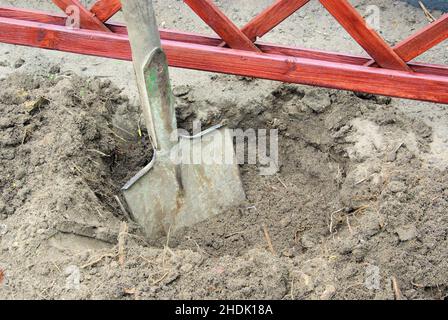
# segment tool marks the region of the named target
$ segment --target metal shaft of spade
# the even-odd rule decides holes
[[[177,127],[175,114],[174,99],[172,94],[166,57],[161,48],[161,42],[153,6],[151,0],[122,0],[122,9],[126,21],[132,52],[133,62],[144,116],[147,127],[158,156],[164,157],[176,143],[176,137]]]

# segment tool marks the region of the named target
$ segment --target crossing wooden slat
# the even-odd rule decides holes
[[[247,37],[253,41],[256,41],[257,38],[261,37],[273,29],[287,18],[306,4],[311,0],[277,0],[274,4],[267,8],[256,17],[243,27],[241,30]]]
[[[168,40],[162,40],[162,45],[171,66],[205,71],[218,72],[288,82],[348,90],[358,91],[448,104],[448,77],[419,73],[414,73],[361,66],[311,59],[230,49]],[[55,25],[6,18],[0,17],[0,42],[77,53],[127,60],[132,60],[128,36],[87,30],[77,30]]]
[[[120,0],[99,0],[95,3],[94,3],[90,10],[98,19],[104,22],[108,20],[114,15],[121,9],[121,4]]]
[[[398,44],[394,48],[395,52],[406,62],[410,61],[448,38],[448,14],[445,14],[440,18],[415,34],[406,39]]]
[[[80,27],[85,29],[96,30],[106,32],[111,32],[104,24],[101,20],[100,20],[92,13],[88,10],[77,0],[52,0],[59,8],[65,12],[69,6],[76,6],[79,8],[80,20]]]
[[[379,35],[376,31],[367,26],[366,22],[363,18],[347,0],[319,0],[322,4],[330,13],[352,37],[376,62],[381,67],[395,70],[408,71],[412,71],[407,65]]]
[[[185,3],[190,6],[193,11],[206,23],[232,48],[235,49],[257,52],[261,52],[250,39],[226,16],[224,14],[211,0],[184,0]]]

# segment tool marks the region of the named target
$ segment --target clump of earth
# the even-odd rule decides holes
[[[247,200],[242,206],[191,227],[153,241],[146,240],[126,209],[120,194],[120,187],[151,159],[151,148],[138,105],[130,102],[112,82],[97,78],[83,78],[57,69],[49,75],[15,73],[0,82],[0,270],[4,276],[0,284],[0,298],[67,299],[345,299],[445,299],[448,294],[448,259],[447,172],[428,165],[426,160],[433,134],[430,127],[401,113],[388,98],[284,84],[247,102],[229,101],[212,102],[199,95],[195,87],[175,87],[179,127],[191,129],[193,120],[200,120],[203,128],[225,122],[229,128],[277,129],[279,136],[279,166],[276,175],[260,176],[261,164],[240,165]],[[243,86],[253,80],[240,77],[239,82]]]

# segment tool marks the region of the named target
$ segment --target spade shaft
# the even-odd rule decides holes
[[[154,146],[160,155],[164,154],[172,148],[176,141],[172,138],[177,127],[175,114],[174,101],[170,84],[168,68],[165,56],[161,49],[161,42],[153,6],[151,0],[123,0],[122,5],[123,13],[125,18],[132,51],[133,62],[136,75],[139,93],[146,124]]]

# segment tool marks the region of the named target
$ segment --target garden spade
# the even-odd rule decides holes
[[[154,239],[183,227],[190,226],[216,215],[231,207],[239,205],[245,198],[238,165],[235,159],[232,135],[228,129],[215,127],[194,136],[182,136],[178,134],[174,103],[175,101],[171,88],[166,57],[162,50],[160,37],[151,0],[122,0],[122,7],[127,26],[132,52],[133,60],[144,117],[154,147],[153,160],[123,187],[123,194],[133,217],[149,238]]]

